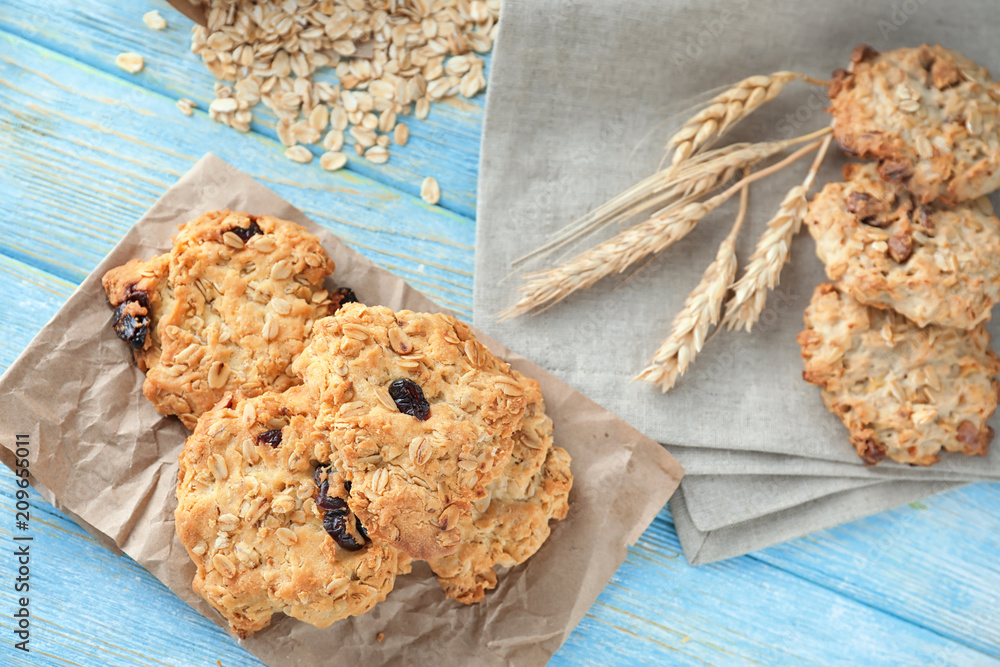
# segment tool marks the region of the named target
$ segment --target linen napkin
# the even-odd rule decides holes
[[[670,132],[685,118],[691,98],[751,75],[790,69],[823,78],[848,63],[851,49],[864,42],[880,50],[937,42],[955,48],[988,67],[1000,61],[1000,47],[983,27],[1000,23],[986,0],[971,0],[943,5],[876,2],[845,7],[816,1],[777,0],[764,11],[746,1],[608,3],[603,0],[504,2],[500,37],[495,49],[480,168],[475,306],[475,325],[504,341],[663,444],[683,446],[684,464],[707,474],[739,471],[718,452],[740,452],[748,469],[781,478],[747,482],[769,484],[778,498],[793,476],[842,476],[876,481],[910,477],[927,482],[889,482],[857,488],[782,509],[781,530],[753,532],[765,541],[791,538],[939,490],[938,480],[995,479],[1000,472],[1000,453],[985,458],[950,456],[933,468],[920,469],[888,463],[867,470],[849,445],[845,428],[824,408],[817,389],[801,381],[802,362],[796,339],[813,286],[826,279],[807,234],[796,238],[779,287],[752,335],[725,332],[709,342],[689,372],[669,395],[628,380],[646,364],[731,225],[735,206],[718,210],[682,241],[625,278],[605,280],[538,315],[498,321],[497,314],[517,300],[518,276],[511,276],[511,262],[542,245],[557,230],[655,170]],[[797,82],[733,130],[724,142],[788,138],[827,125],[825,89]],[[736,246],[744,261],[787,189],[801,181],[808,166],[802,162],[754,186],[747,225]],[[820,175],[819,184],[838,179],[843,158],[833,151]],[[762,540],[735,540],[728,544],[761,547]],[[732,531],[751,530],[738,513]],[[768,513],[751,521],[765,522],[774,518]],[[698,553],[733,553],[729,548]]]

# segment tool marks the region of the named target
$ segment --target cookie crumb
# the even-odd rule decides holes
[[[385,636],[383,632],[379,632],[376,637],[376,639],[377,643],[381,643],[384,639]]]

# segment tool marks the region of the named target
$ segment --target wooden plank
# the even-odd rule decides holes
[[[72,284],[10,258],[0,255],[0,341],[0,373],[7,369],[42,327],[68,298],[74,288]]]
[[[218,659],[225,665],[261,665],[223,631],[186,604],[128,556],[115,556],[87,535],[75,523],[32,491],[29,530],[16,534],[31,536],[28,592],[15,592],[12,585],[0,586],[0,603],[5,611],[0,620],[4,641],[0,643],[0,663],[7,665],[39,665],[50,664],[170,666],[182,664],[215,665]],[[0,522],[0,537],[6,545],[14,545],[12,531],[16,487],[14,474],[4,467],[0,471],[0,513],[12,520]],[[27,593],[31,618],[30,655],[13,648],[13,613],[19,606],[18,599]],[[1,569],[7,581],[13,581],[14,559],[6,554]]]
[[[759,552],[755,556],[758,560],[895,615],[928,630],[945,633],[1000,659],[1000,569],[997,555],[1000,551],[1000,484],[980,484],[932,497],[923,501]]]
[[[0,222],[0,326],[0,365],[6,366],[126,227],[208,147],[251,172],[365,253],[437,297],[469,305],[473,228],[471,221],[430,209],[366,178],[324,174],[315,164],[301,169],[284,161],[276,144],[266,136],[243,137],[200,116],[188,120],[173,109],[172,98],[211,91],[211,77],[191,55],[176,54],[178,36],[149,32],[140,23],[141,14],[156,5],[171,20],[169,9],[151,2],[56,3],[41,10],[21,0],[0,7],[0,25],[98,67],[90,67],[0,32],[0,144],[8,158],[0,170],[0,203],[17,214]],[[684,564],[666,511],[649,529],[553,664],[701,664],[712,663],[995,664],[997,616],[996,527],[992,522],[998,502],[994,487],[978,486],[929,501],[918,522],[889,513],[722,564],[695,569]],[[52,575],[39,594],[56,604],[39,620],[49,643],[28,661],[0,641],[0,664],[155,664],[142,655],[171,664],[257,664],[219,629],[198,616],[131,561],[113,557],[57,512],[44,520],[54,527],[37,564]],[[440,146],[411,144],[417,163],[444,169],[448,154],[472,173],[478,149],[478,112],[475,103],[467,109],[431,113]],[[129,48],[149,55],[151,66],[144,74],[134,78],[113,68],[114,55]],[[0,511],[13,495],[8,472],[0,472]],[[387,184],[400,159],[371,174]],[[396,188],[415,193],[409,177],[397,179]],[[474,202],[474,179],[458,189]],[[950,635],[985,651],[981,653],[947,639]],[[32,267],[44,267],[63,277],[58,278]]]
[[[628,553],[628,558],[551,665],[667,664],[688,665],[722,664],[803,665],[995,665],[997,659],[941,636],[938,632],[917,627],[889,613],[773,567],[755,557],[747,556],[693,569],[685,564],[668,511],[664,511]],[[938,603],[946,607],[950,602],[937,596]]]
[[[697,570],[684,565],[667,512],[663,513],[635,548],[579,628],[553,660],[552,665],[599,664],[774,664],[991,664],[987,656],[935,634],[747,557]],[[127,556],[116,557],[91,539],[69,519],[33,493],[31,526],[32,648],[73,664],[154,665],[199,664],[260,665],[216,625],[200,616]],[[0,512],[13,516],[14,476],[6,469],[0,470]],[[11,587],[0,587],[0,603],[7,609],[17,608]],[[7,641],[0,646],[4,665],[20,657]],[[11,543],[10,522],[0,522],[0,538]],[[0,625],[9,634],[10,618],[2,618]]]
[[[194,100],[203,111],[212,100],[214,79],[197,56],[190,52],[190,21],[164,3],[147,0],[136,2],[128,0],[81,0],[77,2],[49,3],[43,12],[32,0],[5,0],[0,15],[0,28],[110,74],[167,96],[172,100],[184,97]],[[433,105],[430,115],[423,121],[408,116],[404,121],[410,127],[410,141],[406,147],[392,146],[389,164],[374,165],[355,155],[352,138],[348,140],[349,169],[414,196],[419,196],[420,183],[425,176],[435,175],[442,187],[442,206],[474,219],[479,140],[485,95],[470,100],[461,99]],[[136,51],[144,56],[147,68],[138,75],[127,74],[114,65],[115,56],[124,51]],[[271,139],[276,139],[273,114],[261,104],[254,112],[259,115],[253,130]],[[142,14],[156,8],[168,20],[168,30],[152,31],[142,23]],[[228,130],[234,137],[240,133]],[[175,108],[170,113],[180,115]]]
[[[81,280],[146,208],[208,149],[253,175],[364,254],[392,266],[397,273],[418,283],[429,295],[468,318],[471,312],[471,283],[475,233],[473,221],[389,188],[351,172],[326,173],[316,164],[298,165],[279,158],[282,148],[272,140],[254,134],[238,135],[200,114],[190,119],[178,113],[169,99],[0,31],[0,146],[6,154],[0,173],[6,184],[0,197],[5,209],[20,213],[0,220],[0,252],[75,282]]]
[[[927,500],[917,522],[907,519],[905,509],[815,535],[750,556],[695,569],[684,561],[668,511],[664,511],[629,552],[627,560],[551,664],[723,664],[735,662],[769,664],[991,664],[997,658],[995,580],[996,485],[984,485]],[[256,664],[226,634],[188,608],[130,559],[114,557],[43,501],[36,500],[38,543],[32,572],[39,572],[38,638],[41,649],[62,659],[88,665],[111,650],[110,664],[209,664],[217,656],[225,664]],[[0,339],[31,336],[68,294],[70,284],[0,256],[0,304],[7,313],[15,303],[43,305],[21,310],[25,316],[0,320]],[[884,611],[878,582],[885,579],[909,593],[897,594],[917,608],[907,617],[891,599]],[[13,476],[0,470],[0,513],[10,510]],[[17,665],[11,645],[0,642],[0,663]],[[877,566],[838,570],[868,556]],[[131,653],[148,644],[150,660],[145,662]],[[12,606],[12,593],[0,587],[1,604]],[[0,538],[9,538],[10,523],[0,522]],[[981,650],[950,640],[953,635]]]

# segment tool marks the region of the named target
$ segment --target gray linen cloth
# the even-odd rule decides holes
[[[546,368],[662,443],[684,447],[684,463],[709,475],[717,464],[730,475],[733,465],[719,463],[719,450],[744,452],[749,471],[782,477],[744,480],[749,497],[780,488],[795,476],[840,476],[828,464],[853,470],[844,477],[879,481],[899,475],[928,481],[875,484],[808,501],[795,521],[786,518],[798,510],[772,492],[776,504],[761,504],[752,522],[766,522],[779,506],[783,531],[753,531],[739,545],[752,549],[855,518],[940,489],[942,482],[1000,477],[1000,453],[984,458],[949,457],[930,470],[888,464],[866,469],[848,444],[846,430],[823,406],[818,389],[801,381],[802,362],[795,336],[802,327],[802,311],[824,273],[806,233],[793,243],[793,262],[785,267],[779,292],[771,295],[764,317],[752,335],[725,332],[711,340],[677,388],[665,396],[644,383],[628,382],[653,353],[730,226],[736,202],[703,221],[689,236],[624,279],[610,278],[538,315],[499,322],[496,315],[516,301],[517,276],[510,277],[512,261],[544,243],[552,233],[653,171],[661,159],[663,141],[684,117],[691,98],[747,76],[789,69],[824,77],[847,63],[853,47],[863,42],[881,50],[933,41],[952,46],[988,67],[1000,62],[1000,42],[986,38],[1000,21],[987,0],[941,4],[880,2],[841,4],[779,0],[761,6],[748,0],[702,2],[574,0],[506,0],[494,55],[481,159],[475,285],[475,324],[521,353],[541,361]],[[724,141],[788,138],[828,124],[825,90],[796,82],[783,95],[740,124]],[[748,223],[736,245],[744,261],[786,191],[801,180],[808,165],[804,161],[753,188]],[[843,160],[834,150],[818,182],[837,180]],[[748,523],[737,513],[732,531],[744,530]]]

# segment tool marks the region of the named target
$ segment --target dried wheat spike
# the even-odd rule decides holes
[[[684,374],[704,345],[709,329],[719,321],[723,301],[737,269],[735,242],[746,213],[748,190],[747,185],[742,188],[739,213],[732,229],[720,246],[715,259],[704,272],[700,282],[688,296],[683,309],[676,315],[672,323],[671,333],[656,352],[650,365],[634,378],[656,384],[664,393],[674,387],[679,377]]]
[[[823,140],[818,140],[800,148],[780,161],[742,179],[721,193],[703,202],[693,202],[680,206],[671,206],[647,220],[624,231],[552,269],[527,273],[525,277],[526,283],[518,290],[523,294],[518,302],[498,314],[501,320],[511,318],[553,305],[578,290],[588,288],[601,279],[621,272],[640,259],[660,252],[688,234],[701,219],[747,185],[779,171],[819,147]]]
[[[508,319],[558,302],[576,291],[590,287],[602,278],[621,272],[643,257],[660,252],[688,234],[703,217],[723,203],[730,195],[723,193],[705,202],[690,203],[669,214],[653,217],[582,253],[573,259],[554,268],[525,274],[526,284],[520,288],[522,295],[518,302],[501,314],[501,319]]]
[[[785,197],[776,214],[767,224],[767,228],[758,243],[740,280],[732,286],[733,295],[727,304],[723,324],[729,329],[743,329],[749,332],[758,320],[764,308],[768,291],[778,284],[783,266],[789,261],[791,242],[799,230],[807,210],[807,196],[832,139],[828,136],[821,147],[802,185],[793,187]]]
[[[515,266],[533,257],[547,255],[607,225],[624,222],[629,219],[643,215],[664,217],[705,196],[732,180],[742,168],[758,164],[797,144],[804,143],[831,132],[831,127],[791,139],[754,143],[743,142],[701,153],[681,163],[667,167],[635,184],[556,233],[550,241],[514,261]]]
[[[759,107],[779,94],[787,83],[796,79],[815,81],[802,73],[782,71],[767,75],[755,75],[742,80],[707,102],[705,107],[688,120],[668,141],[666,145],[667,150],[673,149],[672,164],[676,164],[688,158],[712,139],[720,137],[735,124],[748,116]]]

